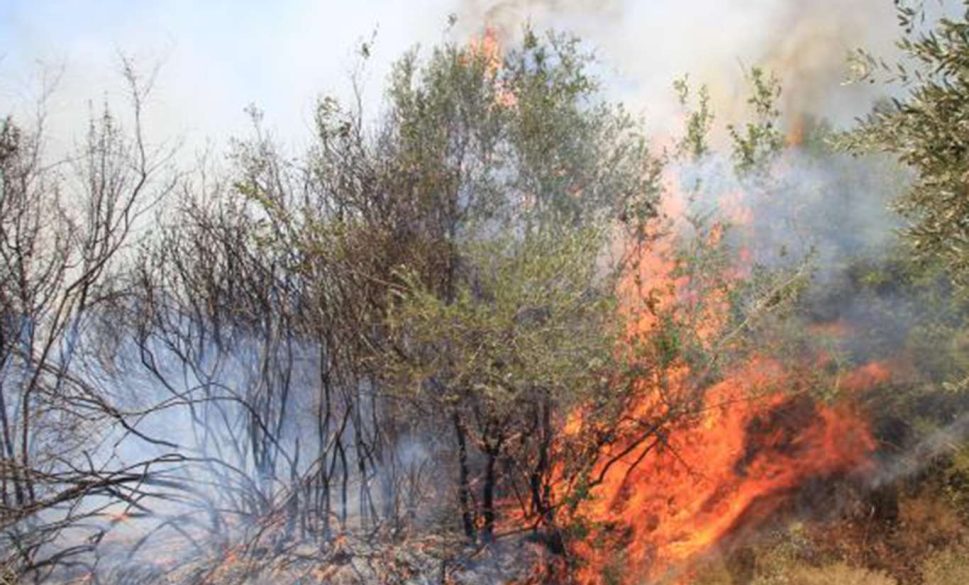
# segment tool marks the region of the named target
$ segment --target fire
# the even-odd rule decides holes
[[[496,93],[495,98],[496,105],[506,108],[511,108],[517,105],[517,96],[504,85],[498,77],[502,65],[503,53],[497,31],[491,27],[487,27],[481,37],[472,39],[469,45],[469,53],[484,60],[485,72],[487,76],[494,79]]]
[[[866,468],[876,444],[865,418],[848,400],[828,405],[811,396],[812,371],[830,359],[818,355],[802,374],[768,357],[755,357],[706,387],[685,363],[674,363],[661,375],[639,380],[636,395],[626,411],[619,437],[598,456],[586,499],[582,500],[567,519],[588,527],[588,535],[574,543],[572,553],[580,560],[576,580],[581,584],[662,582],[745,527],[776,511],[807,480],[848,474]],[[657,306],[671,306],[674,301],[700,312],[689,319],[699,339],[713,344],[726,325],[726,291],[692,290],[688,279],[677,275],[671,256],[672,242],[660,240],[638,263],[639,278],[629,279],[621,288],[631,338],[651,335],[659,325]],[[873,362],[841,378],[839,387],[853,394],[885,381],[890,375],[887,366]],[[574,413],[565,428],[566,434],[577,438],[584,427],[583,413]],[[740,265],[729,269],[734,280],[744,277],[747,254],[739,253]],[[742,224],[749,213],[739,208],[730,219]],[[707,236],[714,244],[723,234],[716,225]],[[681,206],[667,203],[667,215],[677,214]],[[701,304],[689,295],[706,295]],[[643,290],[643,283],[652,283],[649,292]],[[828,329],[839,333],[842,324]],[[654,432],[642,432],[653,425]]]
[[[487,27],[481,37],[472,39],[470,43],[470,49],[471,53],[479,56],[484,59],[488,75],[493,75],[501,68],[502,62],[502,52],[501,45],[498,39],[497,31],[493,28]]]
[[[121,523],[128,521],[131,517],[130,513],[126,511],[122,511],[109,515],[109,519],[112,524],[116,524]]]
[[[709,389],[696,415],[629,451],[613,463],[575,517],[593,526],[592,536],[577,543],[575,551],[583,561],[577,580],[582,583],[602,583],[617,559],[622,559],[622,582],[639,583],[647,579],[658,579],[720,543],[754,513],[763,514],[776,508],[791,491],[810,478],[846,473],[864,466],[875,444],[862,417],[846,405],[824,406],[802,393],[789,393],[779,389],[791,382],[788,372],[771,360],[756,360]],[[613,453],[628,450],[629,443],[620,442],[612,448]],[[612,460],[607,452],[601,461]]]
[[[590,480],[574,508],[564,507],[559,520],[586,527],[585,537],[571,541],[570,557],[578,559],[574,581],[588,585],[666,581],[689,567],[689,562],[718,546],[741,529],[755,524],[780,507],[808,480],[846,474],[866,469],[876,445],[864,415],[848,401],[831,404],[820,402],[810,392],[813,379],[763,355],[736,367],[712,383],[704,383],[705,372],[693,372],[685,362],[675,362],[639,381],[610,440],[586,475]],[[676,269],[674,233],[687,212],[687,199],[671,179],[662,206],[663,237],[652,240],[648,251],[635,250],[635,268],[620,285],[621,315],[627,324],[629,346],[659,331],[666,307],[685,306],[691,329],[703,344],[712,345],[723,335],[728,319],[728,290],[699,288]],[[496,105],[514,109],[517,96],[503,87],[498,77],[502,64],[501,47],[493,28],[470,44],[471,53],[485,58],[486,73],[496,79]],[[889,379],[886,365],[873,362],[842,377],[837,386],[850,396]],[[734,193],[721,198],[721,214],[730,225],[750,225],[753,211],[744,205],[744,193]],[[575,476],[566,471],[568,457],[560,452],[551,490],[563,501],[577,488]],[[563,430],[566,440],[581,444],[593,425],[581,408],[567,416]],[[740,249],[727,277],[739,282],[749,275],[752,262],[750,250]],[[799,117],[791,123],[787,143],[797,145],[803,141],[804,121]],[[817,327],[817,334],[842,337],[849,328],[841,322]],[[726,229],[721,223],[702,235],[708,245],[718,244]],[[807,371],[826,365],[830,358],[821,354],[808,359]],[[507,514],[512,522],[527,521],[520,511]]]
[[[891,371],[887,365],[881,362],[872,362],[849,373],[841,382],[841,388],[850,392],[855,393],[863,391],[880,384],[887,382],[891,377]]]
[[[804,115],[796,115],[791,117],[786,137],[786,143],[790,146],[796,147],[801,146],[804,142],[806,121]]]

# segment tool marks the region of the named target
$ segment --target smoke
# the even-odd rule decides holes
[[[462,28],[474,33],[482,24],[492,29],[502,38],[508,39],[514,37],[522,25],[529,22],[539,23],[566,22],[573,20],[592,18],[603,23],[617,24],[623,13],[623,2],[619,0],[506,0],[502,1],[464,0],[455,14]]]
[[[672,81],[688,74],[695,83],[709,84],[715,113],[725,122],[735,122],[745,117],[747,93],[746,70],[759,65],[776,74],[784,87],[781,107],[793,125],[802,115],[827,116],[837,125],[845,125],[868,110],[880,91],[865,84],[843,84],[847,77],[846,56],[860,46],[891,59],[894,54],[893,42],[898,33],[892,3],[884,0],[793,2],[785,0],[739,0],[727,3],[707,0],[691,0],[676,3],[656,2],[561,0],[513,0],[494,2],[463,0],[456,13],[461,32],[474,35],[487,25],[508,39],[526,22],[539,29],[551,27],[574,31],[598,52],[606,66],[607,87],[635,111],[642,112],[654,133],[676,133],[681,117],[671,89]]]
[[[273,523],[293,498],[307,498],[315,477],[327,473],[334,485],[333,532],[367,525],[366,508],[397,517],[397,522],[413,527],[432,520],[427,514],[439,512],[441,497],[429,483],[438,481],[439,441],[425,434],[403,433],[378,459],[369,454],[368,472],[355,473],[362,454],[354,438],[375,433],[368,388],[359,388],[360,404],[335,406],[343,418],[343,427],[321,437],[317,388],[323,366],[318,343],[295,341],[280,348],[251,334],[237,334],[225,346],[202,340],[196,349],[175,346],[158,339],[119,343],[108,367],[92,362],[84,370],[129,422],[124,428],[108,420],[96,421],[79,461],[106,474],[146,473],[131,489],[119,487],[114,498],[99,493],[47,509],[0,535],[0,544],[13,550],[12,535],[25,541],[37,534],[49,539],[40,550],[40,558],[55,557],[69,550],[74,562],[55,569],[54,580],[94,572],[111,582],[163,582],[166,569],[194,563],[220,563],[234,545],[272,547],[286,528]],[[287,535],[293,543],[313,547],[303,525],[301,536]],[[341,470],[334,454],[334,443],[352,466]],[[268,436],[258,439],[259,429]]]
[[[910,448],[901,454],[889,459],[880,466],[877,473],[870,481],[872,487],[877,488],[917,474],[939,456],[953,451],[961,445],[965,445],[966,440],[969,435],[969,413],[963,413],[958,416],[955,421],[944,427],[931,432]]]
[[[710,86],[716,112],[725,122],[741,117],[746,97],[745,68],[757,64],[772,68],[785,85],[784,106],[790,113],[825,114],[844,125],[868,109],[877,91],[866,85],[842,85],[845,53],[859,46],[890,58],[897,29],[889,0],[795,2],[776,0],[641,2],[630,0],[430,0],[382,7],[381,11],[289,0],[270,11],[256,6],[234,7],[232,19],[225,19],[224,9],[185,2],[127,10],[40,1],[7,7],[0,26],[0,112],[29,112],[31,97],[39,93],[45,69],[64,71],[51,101],[48,124],[54,138],[66,147],[82,133],[91,102],[123,100],[118,73],[118,53],[130,55],[146,68],[161,64],[154,97],[146,113],[146,126],[153,142],[185,136],[188,150],[244,132],[249,121],[242,110],[252,102],[266,112],[267,122],[290,140],[301,140],[311,131],[314,102],[319,93],[344,95],[355,49],[376,30],[369,66],[371,84],[363,97],[371,107],[382,97],[379,85],[403,50],[414,44],[431,45],[440,42],[450,13],[456,16],[455,34],[467,38],[488,25],[510,38],[528,21],[540,30],[551,27],[574,31],[601,56],[605,89],[645,117],[653,132],[674,132],[679,124],[679,109],[670,88],[672,81],[685,75]]]
[[[378,36],[378,46],[391,47],[377,59],[396,59],[396,49],[415,41],[436,42],[448,11],[457,16],[456,34],[470,36],[489,26],[510,43],[524,24],[573,30],[600,55],[605,91],[642,115],[659,141],[682,130],[682,113],[671,88],[673,80],[688,74],[694,84],[708,84],[719,124],[743,121],[747,115],[747,68],[761,65],[776,75],[784,89],[779,103],[786,129],[795,133],[822,116],[841,127],[868,110],[879,95],[870,85],[844,85],[847,52],[861,46],[892,59],[891,41],[897,36],[892,3],[885,0],[794,2],[779,0],[656,2],[573,0],[463,0],[434,3],[424,20],[439,18],[440,25],[424,24],[409,37],[393,27],[389,44],[386,27]],[[894,239],[898,222],[887,206],[904,183],[892,164],[882,159],[857,159],[796,149],[781,160],[770,184],[752,187],[735,177],[728,157],[713,157],[673,171],[685,184],[700,180],[706,187],[697,204],[718,207],[740,192],[743,206],[757,210],[740,244],[755,251],[754,261],[772,267],[787,267],[812,255],[819,271],[813,291],[828,320],[843,318],[866,328],[886,315],[866,313],[863,299],[822,295],[842,275],[847,259],[879,259]],[[174,480],[191,476],[210,487],[194,501],[169,504],[170,493],[158,492],[149,519],[124,525],[108,519],[102,528],[118,537],[116,547],[125,550],[130,532],[148,534],[172,518],[182,522],[193,512],[237,506],[235,494],[251,491],[276,503],[287,495],[282,474],[265,473],[241,444],[247,411],[234,405],[237,389],[258,388],[266,356],[260,355],[258,340],[241,340],[214,370],[207,380],[193,372],[182,374],[178,400],[158,384],[141,379],[117,380],[118,387],[140,389],[127,406],[146,410],[167,400],[173,403],[138,420],[139,430],[150,436],[164,437],[200,460],[223,459],[239,470],[230,472],[203,465],[182,466],[170,474]],[[294,117],[280,124],[284,132],[301,131],[314,94],[340,82],[341,67],[328,62],[321,74],[312,63],[327,51],[296,33],[284,46],[285,75],[277,78],[269,66],[253,78],[273,91],[247,96],[254,87],[243,75],[220,69],[226,62],[185,34],[175,20],[167,20],[173,36],[157,33],[153,42],[172,54],[158,83],[163,108],[153,127],[159,129],[213,123],[201,133],[231,134],[232,110],[243,123],[242,105],[259,100],[271,118],[289,110],[289,100],[301,104]],[[881,485],[911,474],[969,432],[969,417],[963,415],[955,424],[924,439],[906,455],[884,465],[875,483]],[[295,395],[278,439],[288,458],[303,448],[302,460],[292,466],[299,475],[309,475],[307,445],[314,445],[316,404],[310,396]],[[110,42],[88,37],[81,76],[66,63],[68,102],[97,98],[106,77],[90,73],[111,59]],[[92,454],[97,464],[122,465],[163,455],[167,450],[120,431],[103,441],[106,451]],[[417,436],[402,438],[388,465],[415,471],[435,457],[433,440]],[[308,346],[295,349],[291,386],[308,389],[320,375],[317,347]],[[256,63],[281,35],[253,35],[253,48],[240,57]],[[899,317],[888,351],[896,350],[912,323]],[[365,36],[370,27],[360,15],[338,28]],[[396,470],[376,466],[368,480],[377,485]],[[347,509],[358,509],[358,485],[351,486]],[[204,394],[205,407],[194,402],[200,388],[215,388],[215,394]],[[179,379],[178,361],[164,366],[168,378]],[[123,43],[138,44],[137,29],[123,33]],[[238,46],[239,39],[221,34],[227,47]],[[283,22],[291,24],[303,21],[294,10]],[[866,356],[872,348],[863,346],[854,353]],[[263,24],[249,13],[246,24]],[[315,9],[314,18],[326,16],[326,10]],[[344,50],[352,44],[348,37],[341,37]],[[401,483],[404,494],[419,492]],[[226,530],[214,522],[210,532]],[[898,304],[910,304],[914,299],[900,298]],[[144,26],[151,14],[135,21]],[[47,35],[33,34],[32,43]]]

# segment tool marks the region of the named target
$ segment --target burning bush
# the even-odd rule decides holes
[[[767,70],[750,70],[749,119],[721,132],[733,148],[716,148],[711,93],[676,83],[686,120],[685,136],[654,147],[637,121],[603,95],[594,62],[575,37],[526,29],[503,47],[493,30],[472,43],[446,43],[422,59],[412,51],[395,64],[381,117],[323,98],[316,111],[315,143],[303,157],[285,157],[252,109],[253,135],[232,145],[229,172],[164,175],[165,153],[154,158],[141,133],[142,85],[129,67],[135,125],[128,137],[109,113],[93,122],[72,183],[43,162],[42,138],[6,121],[0,128],[0,536],[16,577],[212,583],[295,581],[406,583],[432,575],[442,583],[508,580],[613,585],[653,582],[849,583],[884,585],[921,576],[928,583],[958,580],[965,535],[966,467],[952,445],[966,435],[964,351],[969,310],[942,266],[963,265],[947,248],[943,264],[917,263],[901,248],[885,251],[894,222],[876,211],[902,182],[894,162],[850,159],[830,149],[828,125],[777,107],[782,88]],[[961,73],[951,65],[965,28],[944,21],[942,46],[928,38],[906,46],[914,55],[946,64],[912,105],[874,116],[860,136],[900,153],[924,175],[905,205],[952,196],[966,178],[925,162],[918,114],[938,111],[957,122],[962,109],[939,97]],[[938,251],[937,225],[959,234],[959,222],[931,207],[914,233],[932,232],[920,252]],[[158,229],[141,234],[133,226],[159,204]],[[946,497],[904,492],[899,485],[918,479]],[[942,161],[960,168],[959,144],[944,147]],[[781,546],[761,545],[765,527],[783,532]],[[74,183],[82,185],[76,206],[60,197]],[[909,551],[930,545],[943,551],[924,560]],[[810,523],[804,530],[782,529],[791,518]],[[821,531],[836,529],[839,543],[833,546]]]

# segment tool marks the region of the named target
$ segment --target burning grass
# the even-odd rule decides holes
[[[865,468],[876,445],[865,420],[849,404],[825,405],[805,394],[791,394],[778,389],[790,381],[777,364],[756,362],[710,389],[695,416],[652,441],[637,446],[616,459],[605,456],[612,464],[608,470],[601,470],[603,480],[590,490],[589,498],[577,507],[573,519],[590,528],[589,536],[575,543],[574,551],[582,561],[577,578],[580,583],[636,583],[674,573],[740,529],[762,521],[787,502],[789,497],[807,480],[856,473]],[[622,578],[608,579],[608,567],[622,558]],[[619,441],[613,449],[627,451],[627,442]]]

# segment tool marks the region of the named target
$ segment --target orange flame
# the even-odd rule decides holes
[[[487,26],[480,38],[473,38],[469,44],[470,54],[484,60],[486,76],[495,80],[495,104],[502,107],[511,108],[517,105],[517,96],[502,83],[498,76],[503,64],[503,53],[496,29]]]
[[[790,146],[796,147],[800,146],[804,143],[806,126],[806,121],[804,115],[795,115],[791,117],[786,137],[786,143]]]
[[[712,548],[739,526],[756,503],[762,512],[782,503],[784,496],[810,478],[849,472],[864,465],[875,444],[865,423],[848,405],[821,406],[804,394],[790,394],[776,389],[789,382],[789,376],[777,362],[757,360],[708,390],[697,416],[642,444],[615,461],[592,490],[590,499],[578,508],[577,518],[593,525],[593,536],[577,543],[575,551],[584,562],[577,579],[582,583],[603,583],[616,559],[623,559],[620,582],[641,583],[644,577],[657,578]],[[629,443],[619,443],[611,450],[621,452],[628,449]],[[608,453],[602,460],[611,461]]]
[[[571,544],[573,556],[579,559],[575,581],[586,584],[651,582],[682,568],[738,530],[777,509],[807,479],[843,474],[866,468],[876,444],[865,418],[848,402],[826,405],[807,394],[805,382],[775,360],[760,356],[738,367],[709,388],[696,388],[695,375],[684,362],[673,363],[651,378],[641,379],[615,433],[617,438],[604,447],[588,477],[593,478],[586,497],[570,510],[563,509],[564,520],[579,522],[588,528],[587,536]],[[714,343],[727,324],[729,291],[694,287],[688,278],[677,272],[674,237],[659,237],[644,254],[636,251],[635,271],[620,283],[621,314],[628,324],[629,344],[657,332],[669,307],[681,306],[692,312],[690,326],[702,343]],[[489,28],[469,45],[469,54],[485,60],[486,74],[496,81],[496,106],[514,108],[518,98],[501,83],[502,51],[496,32]],[[840,387],[853,394],[887,380],[890,372],[884,364],[868,364],[842,378]],[[673,182],[662,205],[665,228],[672,233],[686,215],[687,199]],[[751,222],[751,210],[744,206],[742,192],[721,199],[723,216],[729,223],[743,226]],[[581,441],[587,422],[582,408],[570,414],[564,426],[565,439]],[[576,487],[560,461],[553,477],[553,491],[562,500]],[[726,276],[739,281],[749,274],[752,253],[743,248]],[[804,120],[795,119],[787,141],[796,145],[803,141]],[[817,328],[820,334],[844,335],[847,329],[843,322]],[[715,225],[704,237],[714,246],[724,235],[724,225]],[[520,510],[506,515],[513,522],[525,521]],[[642,430],[661,421],[650,433]]]
[[[808,380],[767,357],[758,357],[736,368],[712,387],[697,390],[690,368],[678,362],[653,379],[640,380],[635,399],[624,414],[627,426],[616,430],[620,437],[598,455],[587,499],[581,500],[569,519],[587,526],[589,535],[573,544],[573,554],[580,560],[576,582],[588,584],[652,582],[682,568],[738,530],[774,511],[808,479],[846,474],[866,468],[876,444],[865,419],[848,401],[830,405],[819,402],[806,393]],[[690,280],[676,274],[671,241],[662,239],[638,263],[639,276],[621,284],[625,316],[631,318],[630,336],[653,334],[659,324],[657,306],[700,307],[690,322],[702,342],[710,342],[720,335],[727,322],[727,291],[690,290]],[[888,367],[875,363],[860,368],[841,379],[841,387],[853,394],[887,380]],[[583,413],[573,413],[564,430],[576,439],[584,426]],[[732,221],[742,224],[749,220],[749,212],[738,205],[726,211]],[[742,278],[747,272],[748,254],[740,253],[741,265],[730,269],[732,278]],[[675,219],[683,206],[667,200],[665,212]],[[665,419],[667,427],[644,434],[643,428]],[[716,242],[723,232],[715,227],[707,236]],[[555,483],[563,493],[567,489],[562,478]],[[707,296],[694,304],[691,294]],[[686,404],[687,412],[672,412]],[[654,287],[644,292],[643,282]]]
[[[502,64],[502,49],[495,29],[491,27],[486,27],[480,38],[472,39],[470,43],[470,50],[472,54],[482,57],[485,61],[487,68],[489,74],[494,74],[499,70]]]

